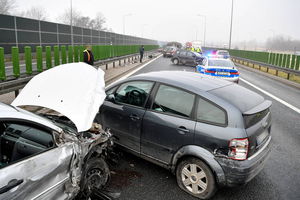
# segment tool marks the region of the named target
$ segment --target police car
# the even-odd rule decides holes
[[[204,74],[206,75],[220,78],[237,83],[239,82],[239,77],[240,75],[238,70],[232,61],[228,59],[218,58],[213,58],[205,57],[202,62],[201,65],[197,65],[196,67],[196,71],[199,73]]]

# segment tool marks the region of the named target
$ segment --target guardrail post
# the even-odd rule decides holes
[[[46,68],[49,69],[52,67],[52,63],[51,52],[51,46],[46,46]]]
[[[300,60],[300,56],[297,56],[296,59],[295,66],[295,70],[299,70]]]
[[[32,74],[32,59],[31,48],[30,46],[26,46],[25,49],[25,55],[26,69],[26,73],[30,75]]]
[[[85,47],[81,46],[79,48],[79,52],[80,62],[83,62],[84,58],[83,54],[84,48]]]
[[[13,69],[13,73],[15,77],[19,77],[20,76],[20,72],[19,57],[19,51],[18,47],[12,47],[12,53]]]
[[[115,68],[115,60],[113,63],[113,68]]]
[[[0,47],[0,80],[5,80],[6,78],[5,66],[4,53],[4,48]]]
[[[66,50],[66,46],[64,45],[62,45],[61,48],[61,60],[62,58],[61,62],[62,64],[66,64],[67,62]]]
[[[60,65],[60,61],[59,50],[59,46],[54,46],[54,66],[56,66]]]
[[[106,70],[108,70],[108,63],[106,63]]]
[[[73,46],[69,45],[71,46],[68,46],[68,63],[72,63],[73,61]]]
[[[43,70],[43,61],[42,50],[42,46],[37,46],[36,49],[37,66],[37,70],[38,72],[42,72]]]
[[[79,51],[78,46],[74,46],[74,62],[79,62],[79,61],[78,55],[79,57],[78,52]]]
[[[119,66],[121,66],[121,60],[119,60]]]

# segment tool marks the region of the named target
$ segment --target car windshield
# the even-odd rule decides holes
[[[229,67],[235,67],[235,65],[229,60],[208,60],[208,66],[214,66]]]

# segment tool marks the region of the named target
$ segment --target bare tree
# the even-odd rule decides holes
[[[89,18],[91,17],[81,15],[81,13],[76,10],[73,9],[72,16],[72,25],[84,28],[88,28],[98,30],[106,30],[106,27],[105,29],[104,25],[106,21],[105,17],[100,13],[97,13],[96,17],[93,19]],[[65,24],[71,24],[71,12],[70,10],[66,10],[60,17],[59,15],[58,21]]]
[[[10,14],[12,10],[16,7],[15,0],[0,0],[0,14]]]
[[[33,7],[31,8],[25,12],[24,12],[23,16],[29,18],[39,20],[45,20],[47,19],[47,15],[44,9],[40,7]]]
[[[270,38],[267,39],[266,44],[267,49],[273,51],[295,51],[300,49],[300,41],[298,40],[291,39],[290,37],[285,37],[281,35],[280,35]]]
[[[72,21],[73,26],[75,24],[76,24],[77,21],[81,16],[80,12],[74,9],[73,8],[72,15],[71,14],[71,12],[68,8],[64,13],[57,18],[58,21],[64,24],[66,24],[70,25]],[[72,20],[71,19],[71,15],[72,16]]]
[[[96,30],[107,30],[104,26],[105,22],[106,24],[106,19],[103,15],[102,13],[98,12],[95,18],[90,21],[89,27]]]

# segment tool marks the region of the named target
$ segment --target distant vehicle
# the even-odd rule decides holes
[[[140,157],[171,170],[176,176],[179,187],[188,193],[198,198],[205,199],[212,197],[216,191],[218,187],[242,185],[254,178],[263,168],[271,149],[271,118],[270,107],[272,103],[256,93],[231,82],[213,78],[192,72],[176,71],[161,71],[137,75],[121,81],[109,87],[106,91],[107,97],[96,118],[105,128],[109,128],[116,137],[116,143],[125,149]]]
[[[199,53],[187,51],[188,50],[177,50],[176,52],[171,59],[171,60],[175,65],[184,64],[182,65],[187,65],[196,66],[202,62],[203,58]]]
[[[173,47],[170,47],[166,48],[166,49],[163,53],[163,57],[172,57],[175,52],[176,52],[177,48],[172,46]]]
[[[201,64],[201,65],[196,66],[196,71],[202,74],[203,74],[224,79],[230,81],[237,83],[239,82],[239,77],[240,75],[238,70],[232,61],[228,59],[209,58],[205,57],[207,58],[204,58]]]
[[[228,59],[230,58],[230,55],[228,51],[226,50],[217,50],[216,53],[217,58],[221,58]]]

